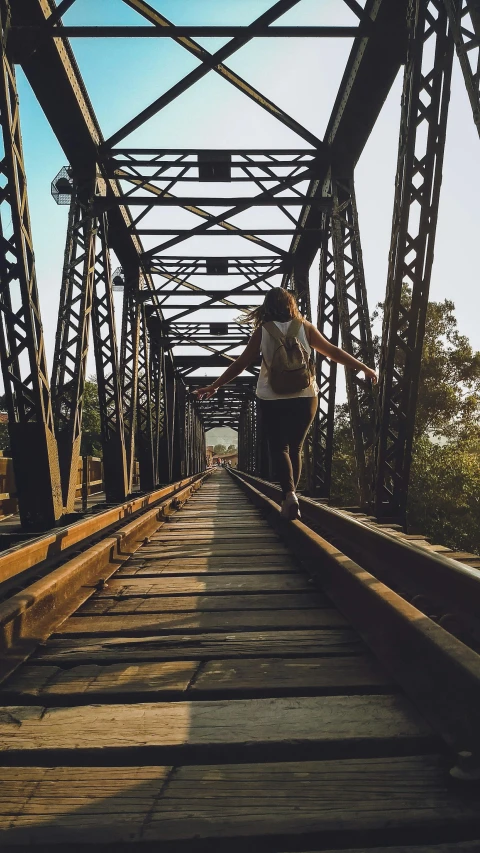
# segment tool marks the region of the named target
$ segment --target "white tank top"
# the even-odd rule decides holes
[[[262,356],[262,362],[256,390],[256,396],[260,399],[268,400],[279,399],[285,399],[301,397],[313,397],[318,395],[318,387],[315,378],[309,387],[298,392],[289,394],[278,394],[273,391],[270,385],[268,377],[267,365],[270,366],[272,360],[276,341],[262,326],[261,352]],[[307,339],[304,325],[302,324],[297,336],[299,340],[305,348],[309,356],[312,351]],[[284,322],[274,322],[282,334],[286,335],[290,326],[291,320]]]

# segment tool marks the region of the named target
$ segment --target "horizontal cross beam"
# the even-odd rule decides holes
[[[161,27],[151,26],[64,26],[60,27],[54,26],[38,27],[18,25],[12,28],[13,33],[20,36],[35,35],[47,36],[64,39],[75,38],[171,38],[188,37],[217,38],[242,36],[246,30],[246,26],[180,26],[170,25]],[[371,30],[368,20],[357,26],[270,26],[265,26],[256,30],[254,38],[289,38],[293,37],[310,38],[353,38],[360,34],[367,35]]]

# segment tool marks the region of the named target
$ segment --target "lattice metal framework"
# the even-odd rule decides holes
[[[22,524],[28,528],[53,526],[62,514],[63,507],[58,456],[37,287],[20,124],[19,107],[15,74],[8,46],[6,26],[9,22],[6,6],[0,7],[0,117],[3,147],[3,156],[0,164],[1,180],[0,205],[1,240],[0,263],[0,356],[8,417],[10,439]]]
[[[378,427],[376,510],[379,517],[403,518],[406,506],[419,378],[439,201],[450,89],[454,41],[448,37],[448,21],[445,8],[439,0],[417,0],[412,10],[408,57],[405,72],[393,223],[381,355],[380,403]],[[405,284],[411,289],[411,296],[405,294]]]
[[[135,440],[137,419],[138,373],[140,331],[140,322],[139,303],[136,297],[140,287],[139,268],[130,275],[125,274],[123,300],[121,343],[120,358],[120,372],[122,387],[123,413],[128,491],[132,490],[133,471],[135,455]]]
[[[328,359],[317,356],[316,369],[316,378],[319,391],[319,402],[317,414],[313,426],[311,457],[311,488],[313,496],[321,498],[330,498],[333,440],[337,364]],[[323,225],[322,241],[320,249],[319,289],[317,326],[320,332],[336,347],[339,342],[339,320],[331,228],[325,215]],[[324,189],[325,194],[331,191],[330,182],[327,181]]]
[[[74,512],[80,453],[82,415],[93,291],[93,284],[96,254],[96,236],[97,222],[91,213],[96,181],[93,176],[72,188],[60,298],[52,377],[52,404],[59,456],[64,506],[68,512]]]
[[[474,121],[480,137],[480,3],[476,0],[444,0],[459,59],[472,109]]]
[[[338,311],[343,349],[369,367],[375,366],[362,255],[353,177],[342,178],[332,175],[333,211],[331,224]],[[362,373],[347,369],[345,375],[361,499],[363,505],[371,504],[373,500],[373,476],[374,414],[376,401],[372,384]]]
[[[198,407],[189,393],[231,363],[248,339],[250,330],[239,322],[241,311],[259,305],[268,289],[281,283],[295,292],[305,317],[311,318],[309,268],[320,249],[319,329],[335,344],[341,327],[343,347],[370,365],[373,357],[353,183],[355,166],[398,71],[407,58],[392,243],[386,304],[377,441],[376,509],[380,515],[401,517],[405,509],[421,350],[440,185],[453,44],[455,40],[477,126],[479,114],[479,0],[366,0],[365,5],[343,0],[359,20],[354,27],[277,26],[276,22],[300,0],[279,0],[247,26],[177,27],[144,0],[122,0],[148,27],[67,27],[61,19],[76,1],[28,0],[13,4],[0,0],[3,26],[1,115],[5,149],[2,172],[8,183],[0,201],[3,230],[11,206],[13,235],[6,235],[0,255],[0,349],[23,522],[49,524],[73,504],[76,457],[80,446],[81,414],[89,317],[92,313],[109,498],[118,499],[131,488],[134,457],[139,457],[143,490],[204,465],[203,429],[226,424],[239,430],[239,465],[270,477],[270,463],[254,399],[257,364],[210,402]],[[54,420],[50,403],[29,227],[14,74],[4,47],[8,12],[9,42],[63,147],[70,164],[56,190],[59,200],[70,179],[77,188],[70,215],[53,378]],[[105,140],[83,84],[68,40],[70,36],[111,38],[128,35],[144,38],[169,38],[197,59],[197,67]],[[133,149],[126,138],[212,71],[297,135],[302,147],[264,150]],[[231,69],[226,60],[255,37],[353,37],[353,44],[323,141]],[[336,367],[319,357],[320,408],[308,446],[309,487],[317,497],[328,498],[330,488]],[[347,385],[363,502],[370,499],[373,397],[370,386],[351,373]],[[116,352],[109,244],[123,269],[124,293],[120,369]],[[220,36],[229,40],[213,55],[194,38]],[[227,238],[223,254],[210,252],[211,238]],[[229,250],[232,238],[248,241],[247,254]],[[191,256],[183,247],[192,237],[205,248]],[[91,186],[95,174],[103,186],[90,205]],[[62,497],[53,421],[59,440],[63,493]],[[402,298],[403,280],[412,285],[411,303]],[[264,211],[262,227],[253,226],[258,209]],[[14,281],[19,285],[20,303],[11,296]],[[168,211],[180,211],[183,217],[169,222]],[[454,34],[447,34],[447,15]]]

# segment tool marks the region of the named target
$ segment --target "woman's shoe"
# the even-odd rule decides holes
[[[300,516],[300,512],[298,498],[294,492],[290,492],[282,503],[281,508],[281,516],[289,520],[297,520]]]

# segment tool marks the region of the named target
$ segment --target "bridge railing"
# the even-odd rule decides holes
[[[82,499],[82,508],[86,508],[89,496],[103,493],[105,489],[103,462],[101,457],[89,456],[79,457],[77,473],[76,494],[77,501]],[[0,519],[18,513],[18,504],[14,471],[12,458],[0,455]],[[134,462],[133,484],[134,490],[139,484],[139,463]]]

